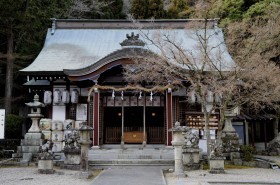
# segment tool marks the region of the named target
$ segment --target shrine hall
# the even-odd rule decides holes
[[[197,41],[193,38],[196,36],[194,31],[185,27],[192,20],[168,20],[140,21],[141,28],[136,24],[127,20],[73,20],[53,19],[52,26],[48,29],[44,45],[40,53],[32,63],[21,71],[27,78],[25,85],[29,90],[30,97],[37,93],[42,101],[46,106],[44,110],[44,116],[53,120],[75,120],[75,125],[85,121],[94,129],[92,133],[93,146],[97,147],[108,144],[115,145],[125,144],[147,145],[159,144],[167,146],[171,146],[172,136],[170,130],[176,121],[198,130],[203,140],[203,113],[199,103],[190,103],[186,101],[187,95],[187,87],[174,88],[168,85],[162,86],[160,90],[152,86],[152,82],[140,84],[139,88],[130,87],[124,78],[123,71],[126,65],[134,63],[133,58],[147,57],[151,54],[160,55],[160,50],[151,43],[144,35],[148,34],[152,36],[162,32],[167,33],[173,38],[178,40],[184,49],[195,52]],[[214,50],[223,51],[222,55],[227,63],[234,63],[225,46],[223,33],[214,20],[210,20],[211,25],[207,30],[213,37],[210,44],[216,46]],[[219,116],[219,112],[213,112],[210,121],[211,137],[215,137]]]

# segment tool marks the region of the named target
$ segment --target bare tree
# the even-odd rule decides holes
[[[73,4],[70,9],[68,13],[68,17],[71,18],[85,18],[87,13],[93,13],[101,15],[103,14],[102,9],[103,8],[111,4],[104,1],[96,0],[73,0]]]
[[[229,90],[229,88],[223,88],[231,81],[235,81],[235,67],[232,63],[232,59],[228,56],[226,56],[226,48],[220,39],[221,30],[215,27],[213,29],[216,20],[203,19],[188,24],[188,29],[182,31],[181,35],[177,35],[167,30],[160,30],[151,34],[143,29],[141,32],[146,41],[148,41],[150,46],[158,48],[160,55],[150,55],[146,58],[138,59],[133,60],[137,62],[135,66],[128,66],[125,75],[130,82],[139,83],[144,80],[159,85],[165,85],[169,83],[184,86],[182,82],[187,82],[189,85],[188,89],[191,99],[193,95],[201,105],[204,115],[204,119],[205,133],[207,141],[207,148],[208,156],[210,156],[210,134],[209,127],[210,117],[214,110],[219,107],[221,101],[214,97],[222,94]],[[182,41],[182,36],[188,37],[191,43],[187,43],[184,39]],[[187,50],[186,48],[186,44],[193,45],[193,49]],[[233,90],[234,86],[230,88]]]
[[[149,55],[145,58],[133,58],[137,65],[131,66],[127,66],[125,73],[126,79],[132,83],[140,83],[144,80],[159,85],[165,85],[168,83],[173,83],[177,85],[181,82],[188,82],[188,92],[191,100],[196,99],[201,104],[204,115],[204,126],[207,143],[207,150],[208,158],[210,155],[210,136],[209,125],[210,117],[214,110],[219,109],[221,118],[218,127],[218,138],[220,139],[223,126],[225,119],[225,114],[229,108],[232,108],[246,104],[253,107],[257,110],[261,110],[265,107],[269,106],[275,108],[279,105],[280,96],[279,89],[280,70],[275,64],[258,57],[262,54],[260,53],[251,53],[251,57],[240,60],[236,66],[228,55],[226,55],[226,49],[224,41],[218,35],[222,35],[221,30],[213,26],[214,20],[208,19],[208,12],[204,16],[206,18],[187,25],[186,34],[191,34],[195,43],[194,50],[187,50],[184,46],[186,40],[178,37],[167,30],[161,30],[152,33],[145,31],[144,26],[134,20],[135,24],[140,30],[147,43],[151,47],[156,47],[160,54],[158,55]],[[247,50],[252,52],[253,50]]]

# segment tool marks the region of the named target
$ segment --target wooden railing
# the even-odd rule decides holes
[[[164,142],[164,127],[147,127],[146,129],[147,139],[147,143],[154,144],[163,144]],[[105,143],[108,144],[117,144],[121,142],[122,128],[120,127],[106,127],[105,139]],[[143,127],[124,127],[124,132],[133,132],[131,131],[143,132]]]

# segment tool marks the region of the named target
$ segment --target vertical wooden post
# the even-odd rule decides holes
[[[267,132],[266,125],[267,127],[266,121],[262,124],[264,124],[264,138],[265,142],[264,140],[265,144],[265,150],[267,147]]]
[[[143,146],[147,145],[146,144],[146,94],[144,94],[144,98],[143,111]]]
[[[123,100],[122,102],[122,114],[121,112],[122,120],[122,129],[121,142],[121,147],[124,148],[124,109]]]
[[[252,123],[251,121],[252,129],[251,127],[252,140],[252,146],[255,146],[254,143],[255,145],[254,140],[254,127],[255,121],[253,121]]]
[[[168,131],[172,128],[172,92],[168,90],[167,92],[166,90],[166,111],[167,127],[167,143],[166,141],[167,146],[171,146],[172,144],[171,145],[172,137],[172,132]]]
[[[248,121],[247,123],[246,118],[244,122],[245,126],[245,140],[244,144],[249,145],[249,139],[248,126]]]
[[[93,101],[94,101],[93,104],[93,129],[94,127],[93,134],[93,146],[99,146],[99,107],[100,101],[99,103],[100,95],[100,94],[98,90],[96,90],[95,92],[94,90]]]

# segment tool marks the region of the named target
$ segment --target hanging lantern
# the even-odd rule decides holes
[[[140,90],[138,99],[142,99],[142,90],[141,92]]]
[[[61,91],[58,89],[57,88],[54,92],[53,98],[53,102],[56,104],[62,103],[61,102],[61,97],[62,99],[61,95]]]
[[[209,90],[207,90],[206,99],[206,101],[211,103],[212,101],[213,103],[213,92]]]
[[[150,101],[153,101],[153,93],[151,91],[150,96]]]
[[[50,91],[45,91],[44,94],[44,104],[47,104],[48,105],[52,103],[52,98],[51,100],[52,92]]]
[[[73,91],[72,89],[71,96],[71,103],[78,103],[78,97],[79,95],[78,90],[74,89]]]
[[[70,95],[68,90],[65,89],[62,93],[62,102],[66,104],[67,103],[69,103],[70,99]]]
[[[115,91],[113,89],[112,95],[112,99],[116,98],[115,97]]]
[[[196,101],[195,91],[193,89],[189,94],[189,102],[191,103],[195,103]]]

